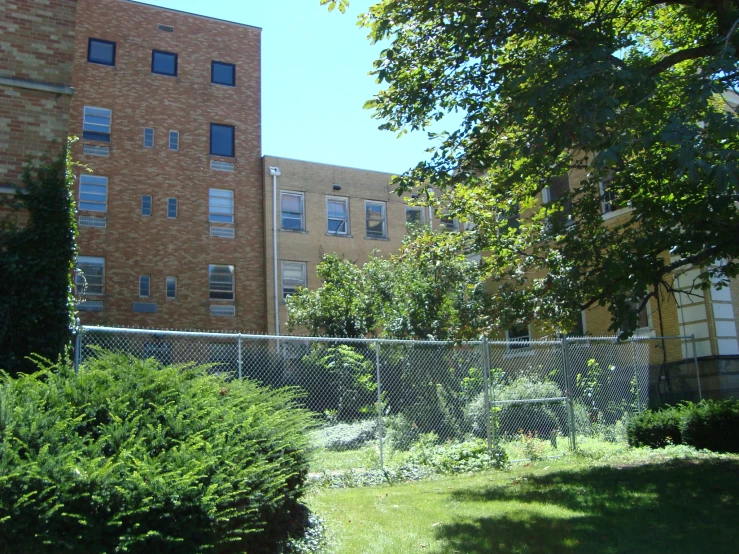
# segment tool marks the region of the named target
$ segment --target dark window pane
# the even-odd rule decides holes
[[[211,155],[215,155],[229,157],[234,157],[234,127],[227,125],[211,124],[211,146],[210,150]]]
[[[235,65],[226,63],[213,61],[212,64],[212,83],[220,84],[230,86],[235,86]]]
[[[152,54],[152,72],[154,73],[173,76],[177,76],[177,54],[173,53],[158,51],[154,50]]]
[[[115,62],[116,43],[114,42],[90,38],[88,44],[88,60],[89,62],[113,66]]]

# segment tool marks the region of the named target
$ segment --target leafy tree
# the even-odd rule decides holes
[[[374,254],[363,267],[332,255],[326,255],[317,268],[317,274],[325,283],[314,291],[303,289],[288,299],[288,323],[291,328],[302,325],[314,333],[335,336],[359,337],[373,334],[391,338],[450,339],[476,338],[485,323],[486,301],[481,282],[482,276],[479,264],[466,260],[464,246],[448,233],[436,233],[422,229],[407,236],[400,252],[385,259]]]
[[[54,159],[43,159],[36,168],[29,162],[24,169],[21,180],[23,185],[13,200],[3,202],[18,215],[25,215],[25,227],[17,224],[18,217],[7,217],[0,222],[0,274],[4,277],[0,289],[0,368],[12,374],[36,371],[36,364],[25,358],[32,353],[53,360],[69,352],[74,321],[73,273],[76,256],[76,235],[75,204],[72,192],[74,177],[71,169],[73,164],[68,148],[64,148]]]
[[[360,18],[374,42],[390,41],[376,62],[373,74],[384,87],[368,105],[385,128],[399,133],[422,129],[452,113],[462,114],[459,127],[435,136],[440,139],[432,157],[398,178],[399,192],[411,189],[446,191],[443,197],[428,195],[429,201],[445,203],[454,215],[475,225],[456,238],[487,254],[485,272],[495,285],[489,324],[504,327],[524,315],[554,324],[572,324],[582,308],[607,304],[612,316],[612,329],[635,329],[638,312],[652,295],[659,301],[672,290],[672,274],[688,267],[704,267],[703,276],[724,284],[737,274],[739,250],[738,177],[739,124],[734,106],[725,100],[738,85],[739,2],[732,0],[596,0],[592,1],[484,0],[455,1],[381,0]],[[540,199],[543,189],[568,174],[576,186],[545,205]],[[604,225],[600,207],[605,200],[627,213],[613,225]]]

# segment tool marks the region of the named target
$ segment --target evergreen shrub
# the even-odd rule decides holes
[[[46,368],[34,374],[0,378],[0,551],[7,553],[91,553],[278,552],[289,535],[299,533],[307,511],[299,503],[307,470],[308,431],[312,423],[306,411],[296,408],[295,394],[289,390],[269,390],[247,380],[227,382],[198,368],[183,366],[162,367],[153,359],[142,361],[119,354],[105,354],[81,367],[78,375],[65,367]]]
[[[739,453],[739,402],[732,400],[717,401],[705,400],[697,403],[686,402],[678,406],[668,407],[658,411],[648,410],[630,418],[627,425],[627,435],[630,446],[646,446],[657,448],[672,444],[685,444],[701,449],[706,449],[714,451]]]

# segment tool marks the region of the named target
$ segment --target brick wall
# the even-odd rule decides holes
[[[105,258],[105,295],[89,299],[104,301],[102,313],[82,312],[82,322],[157,328],[215,329],[260,332],[265,330],[264,222],[260,154],[260,29],[120,0],[81,0],[79,4],[73,82],[76,92],[71,106],[70,133],[81,135],[84,106],[112,109],[110,155],[102,158],[83,154],[84,145],[106,145],[83,139],[74,153],[97,174],[108,178],[107,213],[80,211],[81,215],[106,217],[107,228],[80,228],[80,255]],[[209,300],[208,264],[235,265],[235,317],[211,317],[210,304],[234,305]],[[210,187],[234,191],[235,239],[211,238],[208,218]],[[210,123],[235,125],[235,159],[210,157],[209,138]],[[89,37],[116,42],[116,63],[114,67],[86,62]],[[178,53],[178,76],[174,77],[151,73],[152,49]],[[236,64],[236,88],[211,84],[211,60]],[[138,276],[151,276],[151,297],[139,299]],[[176,299],[165,298],[165,277],[177,277],[178,289]],[[133,302],[157,303],[157,313],[133,313]],[[214,171],[209,167],[212,160],[233,162],[234,172]],[[167,137],[169,130],[179,131],[179,151],[169,151]],[[141,216],[141,196],[152,195],[152,216]],[[176,219],[167,218],[167,198],[178,199],[179,211]],[[154,148],[143,148],[143,128],[154,128]],[[174,27],[174,32],[159,31],[158,24]]]
[[[11,82],[24,81],[31,84],[48,84],[67,87],[71,82],[75,16],[77,0],[3,0],[0,4],[0,78]],[[29,155],[36,156],[45,152],[55,143],[60,144],[65,140],[68,125],[69,95],[23,88],[7,83],[0,85],[0,184],[16,184],[22,167]]]

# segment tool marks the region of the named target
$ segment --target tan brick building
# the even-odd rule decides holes
[[[0,193],[14,194],[23,166],[29,156],[58,152],[57,148],[66,140],[70,102],[73,92],[71,88],[77,0],[3,0],[0,4]]]
[[[82,323],[159,328],[219,329],[263,333],[266,324],[263,192],[261,178],[260,29],[123,0],[79,0],[71,86],[76,90],[70,109],[68,133],[82,137],[73,154],[93,171],[78,176],[80,266],[86,278],[78,278],[84,301],[80,305]]]
[[[324,254],[336,254],[356,263],[364,263],[374,250],[384,255],[398,250],[406,231],[406,222],[417,221],[440,225],[427,208],[407,206],[406,200],[393,192],[390,183],[393,174],[289,159],[265,155],[263,163],[265,229],[265,250],[267,258],[266,285],[268,304],[268,333],[275,333],[277,329],[274,314],[277,305],[280,335],[286,333],[286,315],[284,297],[300,285],[311,289],[321,286],[315,270]],[[277,201],[276,219],[273,218],[273,199],[276,195]],[[273,256],[275,237],[277,242],[277,257]],[[275,260],[277,269],[277,279],[275,280]]]

